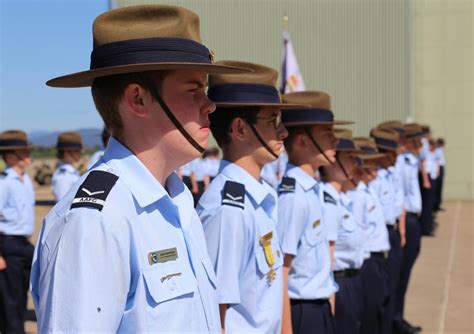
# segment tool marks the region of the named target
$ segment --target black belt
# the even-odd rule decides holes
[[[328,304],[328,299],[316,299],[312,300],[294,299],[290,299],[291,306],[292,305],[297,305],[310,304],[325,305],[327,302]]]
[[[346,269],[344,270],[334,271],[334,277],[337,278],[353,277],[358,275],[360,273],[360,269]]]
[[[406,212],[406,216],[417,218],[418,218],[418,214],[416,213],[410,212]]]
[[[388,252],[370,252],[371,257],[373,257],[371,256],[376,257],[384,259],[387,259],[388,257]]]
[[[395,226],[393,225],[387,225],[389,224],[386,225],[388,230],[390,230],[390,231],[395,229]]]

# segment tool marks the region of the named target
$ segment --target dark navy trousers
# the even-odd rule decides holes
[[[361,334],[382,334],[387,315],[390,294],[389,293],[389,281],[387,264],[386,259],[382,256],[376,256],[372,255],[369,259],[365,260],[361,271],[361,275],[363,295],[363,306],[361,328]]]
[[[0,271],[0,333],[24,333],[24,320],[26,309],[32,258],[34,252],[34,248],[25,237],[9,236],[2,235],[2,255],[7,264],[7,269]]]
[[[330,306],[328,300],[297,300],[291,299],[291,311],[293,334],[304,334],[309,333],[334,334],[335,330],[334,319],[331,313]]]
[[[429,178],[431,184],[431,188],[424,188],[423,183],[420,175],[420,189],[422,200],[422,210],[420,218],[422,229],[422,233],[429,234],[433,232],[434,228],[434,217],[433,217],[435,206],[435,201],[437,181],[433,179]]]
[[[335,318],[336,334],[359,334],[360,330],[363,301],[362,296],[361,273],[351,277],[336,277],[335,280],[339,286],[339,290],[336,294],[336,307]]]
[[[386,321],[384,324],[383,333],[391,333],[393,326],[393,321],[395,310],[395,303],[397,288],[399,283],[400,273],[401,268],[403,259],[403,250],[400,244],[401,241],[399,232],[396,228],[387,226],[388,230],[391,249],[390,249],[387,260],[387,264],[389,276],[389,288],[390,298],[387,310],[387,314]]]
[[[420,222],[418,221],[417,214],[413,213],[406,213],[406,244],[403,250],[402,262],[400,272],[400,276],[395,299],[394,321],[399,322],[404,319],[404,311],[405,297],[408,286],[411,273],[414,264],[419,254],[421,246],[421,242],[422,230]]]

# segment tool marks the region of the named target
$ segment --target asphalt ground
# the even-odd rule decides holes
[[[411,323],[423,326],[423,333],[430,334],[474,334],[474,328],[474,231],[474,201],[449,201],[444,203],[445,211],[439,213],[437,219],[439,226],[435,237],[423,237],[421,252],[415,264],[408,292],[406,310],[406,317]],[[53,199],[49,186],[41,186],[36,189],[37,203],[36,210],[36,231],[31,240],[34,244],[43,218],[51,208],[50,203]],[[27,332],[36,333],[36,322],[26,321],[25,326]],[[29,309],[34,309],[30,297],[29,304]]]

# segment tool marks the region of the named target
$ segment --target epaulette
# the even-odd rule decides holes
[[[404,157],[405,163],[410,164],[410,160],[409,157],[406,156]]]
[[[64,168],[60,168],[59,171],[60,174],[62,174],[66,173],[67,170]]]
[[[91,171],[79,188],[72,202],[71,209],[83,207],[89,207],[101,211],[105,203],[105,200],[118,179],[118,176],[106,171]]]
[[[227,181],[224,186],[222,198],[222,205],[234,206],[242,209],[244,208],[245,192],[245,187],[243,184],[231,181]]]
[[[3,170],[0,174],[0,179],[2,179],[6,178],[8,174],[4,171]]]
[[[331,203],[335,205],[337,205],[337,203],[335,199],[328,193],[325,190],[323,193],[324,202],[327,203]]]
[[[280,185],[278,190],[279,194],[284,193],[291,193],[295,192],[295,186],[296,182],[295,178],[287,177],[283,177]]]

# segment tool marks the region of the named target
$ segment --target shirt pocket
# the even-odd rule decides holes
[[[191,296],[197,288],[197,281],[189,265],[179,262],[170,262],[168,263],[162,263],[155,265],[151,268],[143,271],[143,276],[146,286],[147,292],[155,303],[158,304],[180,297],[187,295]]]
[[[274,265],[270,266],[267,258],[270,254],[266,255],[265,252],[264,247],[259,243],[257,247],[256,253],[256,257],[257,267],[261,275],[267,275],[270,271],[271,267],[275,271],[283,265],[283,254],[279,242],[275,236],[271,240],[270,246],[271,244],[271,249],[268,249],[268,253],[269,251],[273,257]]]
[[[317,220],[309,226],[306,229],[304,233],[303,237],[309,245],[313,247],[317,245],[323,241],[325,236],[324,234],[324,230],[322,225],[321,220]]]
[[[342,225],[344,232],[353,232],[357,227],[357,226],[356,222],[352,219],[344,219],[343,217],[342,221]]]

